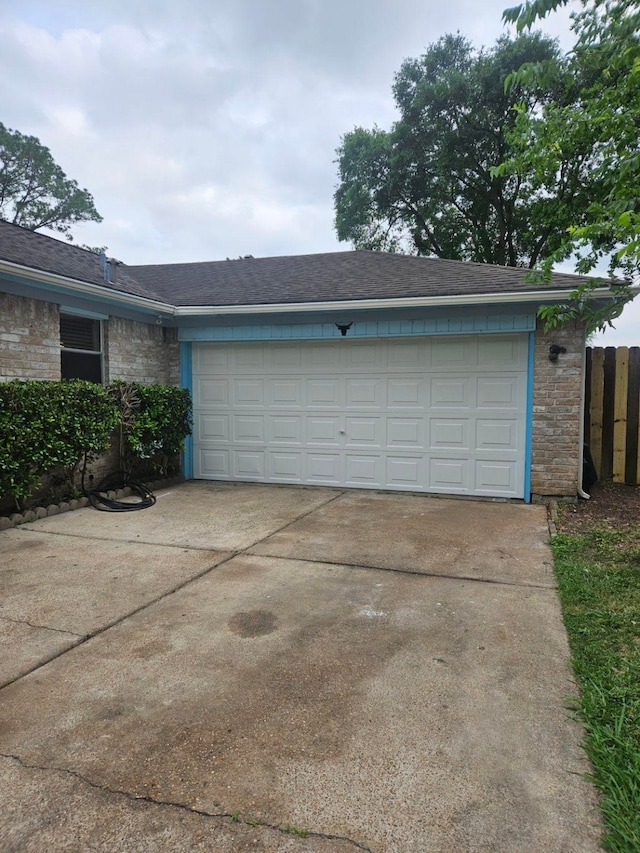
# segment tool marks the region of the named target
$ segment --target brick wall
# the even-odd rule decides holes
[[[122,379],[128,381],[137,381],[146,384],[160,384],[179,385],[179,348],[176,330],[120,318],[110,317],[105,335],[106,363],[106,372],[108,380]]]
[[[585,330],[578,326],[571,326],[544,334],[539,322],[535,339],[532,443],[531,490],[534,495],[575,496],[578,488],[578,470],[580,447],[580,405],[583,381],[582,369],[585,346]],[[549,348],[552,343],[565,347],[567,352],[559,355],[556,362],[549,361]]]
[[[57,305],[38,300],[0,293],[0,381],[9,381],[16,378],[21,379],[56,380],[60,379],[59,309]]]

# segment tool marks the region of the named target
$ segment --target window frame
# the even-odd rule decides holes
[[[91,379],[87,381],[93,381],[104,386],[105,382],[105,357],[104,346],[105,342],[104,325],[105,315],[99,315],[88,312],[82,312],[60,306],[59,313],[59,328],[60,350],[61,355],[60,362],[61,379],[72,379],[77,377],[63,376],[63,353],[70,353],[87,356],[98,356],[99,360],[99,373],[100,377],[99,381]],[[62,320],[66,317],[76,320],[84,320],[93,324],[97,323],[98,342],[99,350],[90,350],[81,348],[65,346],[63,342],[62,329]]]

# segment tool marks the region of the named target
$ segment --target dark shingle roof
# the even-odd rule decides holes
[[[365,251],[349,251],[319,254],[188,263],[134,266],[118,265],[117,284],[106,282],[98,255],[65,242],[0,221],[0,259],[64,277],[98,285],[112,291],[127,293],[178,306],[222,306],[312,303],[355,300],[487,295],[572,289],[585,278],[557,273],[550,284],[527,281],[528,269]]]
[[[191,306],[206,305],[227,306],[256,304],[293,303],[504,293],[573,288],[583,279],[573,275],[557,274],[550,285],[525,281],[528,269],[497,266],[369,251],[346,251],[333,253],[265,258],[248,258],[224,261],[128,267],[128,271],[140,282],[176,305]]]
[[[159,296],[129,274],[125,265],[118,265],[118,280],[116,284],[106,282],[98,254],[57,239],[16,226],[0,220],[0,259],[67,278],[102,286],[110,290],[123,292],[159,301]]]

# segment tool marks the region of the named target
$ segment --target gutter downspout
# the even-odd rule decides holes
[[[582,484],[584,460],[584,422],[585,408],[586,376],[586,339],[582,349],[582,386],[580,402],[579,441],[578,472],[578,480],[577,493],[579,497],[586,500],[590,500],[590,495],[582,489]]]

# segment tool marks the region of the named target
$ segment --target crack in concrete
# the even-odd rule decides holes
[[[86,637],[87,635],[78,633],[67,629],[59,629],[49,626],[36,624],[24,619],[13,618],[0,613],[0,620],[5,620],[17,624],[24,624],[36,629],[40,629],[69,635],[80,638]]]
[[[343,842],[364,853],[374,853],[370,848],[346,836],[319,832],[311,830],[293,830],[289,824],[274,824],[261,820],[248,817],[243,818],[238,812],[211,812],[201,808],[170,800],[162,800],[149,795],[142,795],[94,782],[89,778],[80,773],[69,768],[34,764],[24,761],[20,756],[10,753],[1,752],[0,757],[14,761],[23,769],[62,774],[77,780],[93,789],[103,793],[122,797],[132,802],[144,802],[151,805],[178,810],[216,820],[228,820],[235,824],[240,824],[249,828],[261,828],[292,836],[298,836],[303,840],[307,838],[317,838],[322,840]]]
[[[456,575],[380,566],[342,561],[336,561],[325,559],[309,559],[293,556],[286,556],[278,554],[252,553],[246,549],[242,553],[252,557],[281,560],[296,562],[304,562],[314,564],[357,569],[388,572],[405,575],[433,579],[455,580],[504,586],[511,586],[529,589],[556,590],[556,585],[540,583],[532,583],[493,579],[464,575]]]

